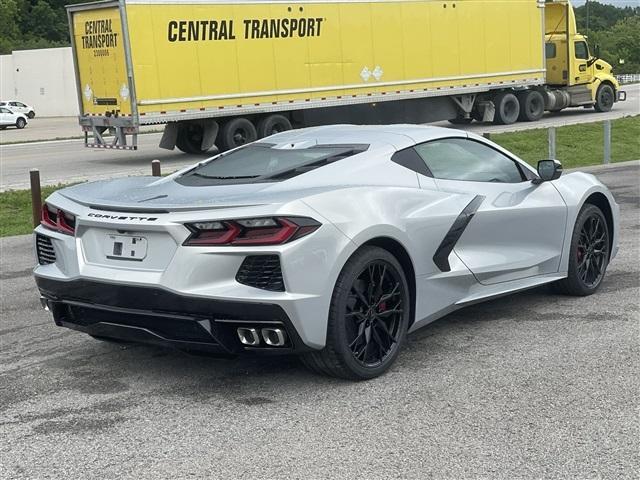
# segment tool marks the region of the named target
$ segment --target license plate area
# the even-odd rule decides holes
[[[111,234],[107,236],[104,245],[104,253],[107,258],[112,259],[134,261],[141,261],[145,259],[147,254],[147,241],[146,237],[125,235],[115,235]]]

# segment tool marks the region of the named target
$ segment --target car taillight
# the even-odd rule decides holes
[[[71,235],[75,235],[75,217],[69,213],[62,210],[52,207],[45,203],[42,207],[41,216],[41,224],[47,228],[66,234]]]
[[[183,244],[189,246],[241,246],[250,245],[254,246],[273,245],[280,245],[297,239],[307,235],[318,229],[322,225],[313,219],[304,217],[265,217],[257,218],[200,222],[185,224],[192,233]]]

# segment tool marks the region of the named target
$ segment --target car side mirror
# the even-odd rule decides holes
[[[537,171],[539,178],[533,181],[537,184],[547,181],[557,180],[561,175],[563,171],[562,164],[557,160],[553,160],[549,159],[539,161],[537,167]]]

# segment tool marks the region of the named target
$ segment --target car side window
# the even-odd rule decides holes
[[[10,105],[13,106],[18,106],[17,102],[10,102]]]
[[[21,107],[26,107],[26,105],[20,102],[15,102],[16,106]]]
[[[496,150],[479,142],[463,138],[449,138],[429,142],[418,145],[414,147],[435,179],[441,179],[482,182],[517,183],[527,180],[515,161]]]
[[[4,108],[0,108],[0,113],[11,113],[8,109]]]

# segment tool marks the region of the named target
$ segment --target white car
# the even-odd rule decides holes
[[[8,108],[12,111],[17,113],[21,113],[25,115],[30,119],[33,119],[35,116],[35,109],[31,106],[19,101],[11,100],[13,101],[0,101],[0,107],[4,107]]]
[[[541,160],[537,170],[490,141],[468,132],[426,126],[358,126],[338,125],[283,132],[223,154],[166,177],[133,177],[75,185],[49,195],[34,237],[38,263],[34,271],[43,305],[52,312],[55,324],[88,333],[94,337],[164,345],[187,351],[203,350],[223,354],[260,353],[298,353],[311,370],[350,379],[366,379],[382,374],[393,362],[409,333],[463,306],[551,282],[562,293],[580,296],[596,293],[618,248],[619,208],[609,190],[592,175],[576,172],[564,175],[557,160]]]
[[[28,124],[27,116],[21,113],[17,113],[12,111],[8,108],[0,106],[0,129],[4,129],[9,126],[14,126],[19,129],[23,128]]]

